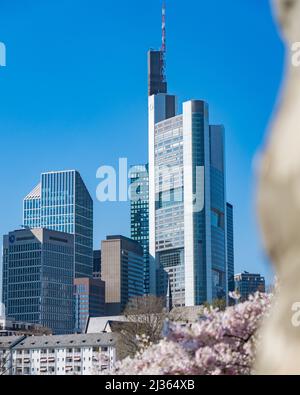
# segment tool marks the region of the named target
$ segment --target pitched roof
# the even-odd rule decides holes
[[[88,322],[87,329],[86,333],[101,333],[105,331],[107,327],[107,324],[113,321],[114,322],[122,322],[126,321],[126,320],[125,316],[109,316],[107,317],[90,317]]]
[[[34,336],[28,337],[24,340],[19,343],[15,348],[18,349],[27,349],[46,348],[79,347],[114,346],[116,338],[111,334],[101,333],[99,334],[84,334],[68,335],[46,336]]]
[[[12,347],[19,342],[25,337],[23,336],[0,336],[0,349],[8,349]]]

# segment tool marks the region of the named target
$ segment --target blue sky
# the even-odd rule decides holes
[[[95,194],[97,185],[96,172],[100,165],[116,165],[119,157],[127,157],[130,164],[147,162],[147,48],[160,46],[161,0],[43,0],[0,0],[0,40],[7,46],[7,68],[0,68],[0,134],[1,138],[0,175],[2,193],[0,195],[0,235],[16,228],[22,223],[22,198],[37,184],[41,171],[71,169],[75,168],[80,171],[95,201],[95,248],[107,234],[129,234],[129,208],[127,203],[98,203]],[[180,100],[203,99],[209,101],[211,123],[224,123],[226,130],[227,158],[227,184],[228,200],[235,205],[235,231],[236,271],[246,270],[262,272],[270,278],[268,266],[260,245],[255,213],[255,183],[253,162],[257,151],[261,148],[281,81],[283,68],[283,47],[272,19],[268,0],[167,0],[167,72],[170,92],[178,95]]]

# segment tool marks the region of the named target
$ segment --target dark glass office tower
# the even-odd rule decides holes
[[[64,334],[73,333],[74,327],[73,285],[74,257],[74,235],[45,229],[27,229],[11,232],[4,237],[3,246],[3,290],[2,301],[6,308],[6,314],[8,318],[13,318],[18,321],[40,324],[53,330],[53,334]]]
[[[89,277],[91,278],[93,274],[93,201],[80,175],[77,171],[63,171],[43,173],[39,184],[24,200],[24,216],[23,225],[29,228],[35,228],[39,227],[74,234],[75,251],[74,264],[74,274],[76,278]]]
[[[80,333],[85,333],[86,326],[89,318],[92,317],[98,317],[105,316],[105,282],[98,278],[90,279],[92,278],[77,278],[74,283],[75,299],[75,323],[76,331]]]
[[[136,166],[133,166],[130,171],[131,193],[131,238],[136,241],[142,246],[144,255],[144,294],[149,294],[150,279],[149,268],[149,186],[148,165],[140,165]]]
[[[101,250],[94,250],[93,253],[93,278],[97,278],[101,279]]]
[[[254,295],[256,292],[265,293],[266,288],[265,283],[265,278],[259,274],[255,274],[247,272],[242,272],[244,273],[237,274],[234,276],[235,282],[235,290],[240,296],[240,301],[243,302],[248,300],[249,296]]]

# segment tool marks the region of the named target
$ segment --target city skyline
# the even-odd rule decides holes
[[[26,171],[26,178],[23,174],[21,179],[18,183],[18,190],[14,190],[16,196],[25,195],[32,186],[32,182],[42,172],[52,170],[62,170],[69,167],[76,168],[82,173],[84,180],[87,180],[88,189],[92,193],[96,208],[96,214],[94,218],[96,226],[94,242],[94,248],[99,247],[100,241],[104,239],[107,234],[122,234],[130,236],[130,221],[129,204],[121,203],[100,204],[95,197],[96,186],[98,182],[95,176],[96,171],[99,166],[103,164],[112,164],[120,157],[128,156],[130,164],[141,163],[146,163],[147,159],[147,126],[145,120],[147,116],[144,105],[147,99],[146,92],[146,72],[145,52],[148,47],[152,45],[153,41],[143,37],[136,42],[130,42],[133,48],[136,44],[139,48],[138,55],[138,66],[141,70],[138,75],[139,76],[134,86],[134,92],[140,92],[137,96],[131,95],[125,87],[126,83],[122,81],[120,88],[124,89],[120,95],[120,100],[116,101],[118,107],[114,108],[114,101],[110,98],[103,108],[100,104],[98,110],[96,104],[100,102],[95,100],[88,100],[88,105],[92,107],[81,112],[71,120],[71,108],[65,108],[65,112],[60,109],[55,117],[56,121],[51,122],[48,115],[45,111],[33,118],[33,113],[23,114],[18,121],[13,121],[9,117],[11,110],[5,115],[5,112],[13,102],[7,90],[10,86],[5,84],[5,75],[11,76],[10,66],[9,61],[6,69],[1,70],[0,77],[0,83],[4,82],[4,90],[8,95],[8,103],[4,103],[4,98],[0,99],[1,106],[0,113],[1,118],[0,125],[1,129],[6,130],[12,130],[20,128],[29,131],[26,139],[30,153],[31,146],[35,147],[34,134],[38,132],[38,127],[46,127],[41,132],[44,140],[47,140],[47,133],[52,133],[61,139],[61,143],[56,148],[57,158],[50,157],[50,153],[53,148],[51,144],[46,152],[45,158],[40,158],[39,165],[36,164],[25,167]],[[251,159],[256,148],[253,136],[247,136],[245,144],[251,145],[251,156],[248,150],[244,158],[243,155],[244,146],[239,147],[239,139],[234,134],[234,130],[242,129],[238,127],[235,123],[235,116],[237,116],[237,111],[229,110],[230,106],[227,105],[225,96],[222,101],[220,98],[213,99],[219,95],[218,91],[217,84],[209,88],[205,82],[205,77],[200,74],[197,86],[190,88],[191,84],[190,79],[185,75],[180,81],[176,78],[180,74],[176,72],[176,68],[182,66],[182,60],[178,59],[174,53],[174,49],[182,50],[182,42],[173,37],[177,18],[183,6],[179,3],[169,6],[168,14],[168,29],[171,31],[169,41],[170,54],[168,58],[168,70],[169,82],[171,85],[170,93],[178,92],[182,101],[185,97],[183,94],[183,87],[187,81],[188,87],[184,89],[186,95],[204,98],[210,103],[213,115],[213,121],[224,123],[229,136],[227,138],[227,158],[228,172],[227,176],[228,184],[228,200],[235,206],[235,231],[236,271],[249,270],[261,272],[265,274],[267,270],[263,264],[264,258],[258,246],[256,230],[254,232],[253,218],[254,208],[251,212],[252,204],[247,197],[247,204],[244,203],[243,198],[250,189],[248,184],[252,179],[249,175],[249,171]],[[1,224],[1,234],[6,233],[8,229],[13,229],[18,227],[21,223],[21,207],[14,196],[10,199],[6,200],[2,197],[0,202],[6,202],[2,206],[11,207],[11,218],[4,218]],[[134,143],[132,148],[116,130],[121,126],[115,120],[111,121],[112,116],[111,111],[115,110],[120,111],[123,128],[132,138],[128,139],[133,141],[138,135],[142,135],[143,143],[138,145],[139,152],[135,152]],[[151,2],[151,11],[156,17],[157,22],[153,23],[155,33],[148,32],[157,36],[157,47],[159,44],[159,23],[160,1],[155,2]],[[93,136],[92,142],[86,146],[86,151],[82,158],[80,157],[81,149],[80,141],[83,141],[84,137],[83,131],[86,127],[89,129],[88,136]],[[73,153],[72,157],[68,151],[62,156],[65,151],[64,141],[71,137],[73,133],[73,127],[76,131],[76,122],[78,126],[73,144]],[[194,53],[187,51],[187,55],[186,62],[190,63],[190,68],[194,77],[197,76],[197,69],[196,65],[199,60],[197,56],[194,68],[193,63],[195,58]],[[273,26],[268,26],[270,37],[273,37],[272,46],[277,48],[277,54],[281,52],[280,44],[276,42],[275,29]],[[94,161],[90,159],[89,150],[96,154],[91,145],[99,145],[101,154],[97,160]],[[138,120],[134,120],[133,107],[141,98],[142,94],[144,97],[143,102],[138,106],[136,111],[144,114]],[[105,117],[107,125],[101,130],[101,122],[99,117],[103,116],[104,112],[109,109],[107,117]],[[243,183],[245,191],[241,191],[241,181],[244,166],[247,167],[247,176]],[[247,249],[247,245],[246,240],[249,244],[248,230],[253,234],[253,242],[255,246]],[[96,81],[97,76],[94,69],[93,78],[99,88],[103,79],[100,72],[98,75],[98,81]],[[273,75],[274,82],[271,78],[267,81],[272,85],[274,92],[279,82]],[[201,47],[209,53],[209,45],[204,45],[201,41],[196,48],[200,51]],[[255,9],[255,3],[251,6],[249,2],[245,1],[243,5],[247,4],[248,9],[254,13]],[[112,69],[111,74],[119,83],[122,78],[122,72],[119,77]],[[22,132],[17,131],[14,135],[15,138],[20,138],[20,144],[23,140]],[[129,115],[124,123],[124,112],[123,107],[129,109]],[[259,113],[266,123],[268,107],[264,115]],[[276,76],[280,79],[280,65],[277,65],[277,72]],[[125,14],[128,16],[130,9],[130,3],[134,9],[135,0],[129,3],[129,11]],[[9,34],[7,33],[7,37],[3,37],[3,40],[9,44]],[[103,94],[100,89],[98,93],[99,97],[98,100],[102,100]],[[5,25],[0,29],[1,37],[5,32]],[[59,130],[65,122],[66,127],[61,134]],[[106,134],[104,130],[110,126],[109,118],[111,122],[111,129]],[[228,77],[223,76],[225,85],[229,83]],[[190,2],[191,7],[197,7],[194,0]],[[6,173],[2,170],[4,180],[8,180]],[[237,162],[241,165],[239,169],[234,169]],[[207,73],[207,65],[200,70]],[[246,222],[250,229],[246,229],[242,229]],[[4,5],[4,11],[9,12],[9,7]],[[263,96],[257,99],[264,100],[270,100]],[[13,166],[12,177],[17,173]],[[107,146],[111,145],[107,153],[104,151]],[[245,212],[248,219],[241,218]],[[106,5],[105,13],[109,11],[109,6]],[[116,132],[116,139],[114,137],[110,142],[110,136],[114,136]],[[239,181],[235,180],[235,175],[239,175]],[[36,102],[36,98],[32,97],[32,103]],[[120,141],[116,144],[115,140],[120,137]],[[245,255],[247,261],[241,262]],[[254,91],[250,90],[249,94],[254,95]],[[202,94],[201,84],[205,84],[204,85]],[[16,157],[12,156],[12,159],[18,161]],[[16,207],[20,207],[19,215]],[[96,92],[93,91],[94,95],[94,99],[96,98]],[[69,83],[63,86],[65,90]],[[191,42],[186,45],[190,48]],[[15,152],[18,156],[18,147]],[[15,91],[17,94],[18,90],[15,86]],[[194,45],[197,40],[192,40]],[[132,64],[131,59],[127,64]],[[237,132],[242,135],[242,130]],[[229,84],[226,91],[229,92]],[[19,121],[23,120],[23,126]],[[104,143],[105,148],[100,146]],[[88,48],[86,53],[92,49]],[[15,66],[11,65],[13,71]],[[270,108],[272,103],[268,102]],[[6,153],[2,159],[5,160]],[[134,128],[131,126],[134,121]],[[230,67],[228,63],[225,67]],[[33,122],[36,126],[31,126]],[[108,219],[113,217],[113,221]],[[236,157],[232,156],[235,152]],[[151,28],[147,26],[146,30]],[[53,110],[57,109],[55,105]],[[259,124],[262,125],[262,119]],[[99,134],[97,138],[97,129]],[[142,6],[142,13],[141,18],[143,18]],[[65,1],[65,5],[69,2]],[[58,73],[57,69],[54,73]],[[3,139],[6,141],[7,137]],[[187,37],[183,36],[182,39]],[[79,64],[83,67],[82,63]]]

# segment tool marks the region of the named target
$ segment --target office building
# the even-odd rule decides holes
[[[40,183],[25,198],[23,204],[23,223],[25,227],[32,228],[46,228],[52,230],[74,234],[75,255],[74,256],[74,276],[79,278],[84,277],[92,277],[93,273],[93,201],[80,175],[76,170],[70,171],[62,171],[45,173],[41,174]]]
[[[211,250],[212,286],[212,299],[227,299],[228,284],[227,271],[227,249],[226,245],[227,241],[226,236],[227,232],[226,223],[226,215],[227,205],[226,201],[225,170],[225,131],[223,126],[214,126],[209,126],[210,161],[210,188],[211,232]]]
[[[52,330],[54,334],[65,334],[72,333],[74,329],[73,298],[73,275],[74,253],[74,235],[45,229],[26,229],[12,232],[4,236],[3,245],[3,302],[6,307],[6,318],[34,324],[39,324]]]
[[[150,292],[149,256],[149,188],[148,165],[138,165],[132,167],[130,171],[131,193],[131,239],[136,241],[143,247],[144,263],[144,294],[148,295]]]
[[[14,375],[32,375],[36,376],[41,375],[95,375],[103,373],[107,373],[114,367],[116,360],[116,335],[102,333],[98,334],[68,335],[60,336],[11,337],[0,339],[0,355],[5,356],[7,362],[6,367],[7,374]]]
[[[101,279],[101,250],[94,250],[93,253],[93,278],[97,278]]]
[[[100,317],[105,315],[105,283],[101,279],[79,278],[75,280],[74,286],[75,298],[75,313],[76,329],[80,334],[85,332],[87,322],[89,317]]]
[[[131,298],[135,297],[142,296],[144,291],[144,283],[143,279],[144,271],[144,266],[143,249],[139,243],[123,236],[108,236],[106,240],[102,242],[101,254],[102,276],[102,280],[105,281],[105,298],[107,315],[118,315],[122,313]]]
[[[233,292],[235,290],[234,275],[234,235],[233,228],[234,230],[233,221],[233,207],[231,204],[227,203],[227,251],[228,273],[228,288],[229,292]]]
[[[177,97],[167,93],[167,84],[162,87],[160,75],[165,77],[165,9],[163,9],[163,45],[161,50],[163,62],[157,60],[154,54],[153,60],[148,62],[150,69],[147,74],[159,78],[149,78],[148,100],[149,118],[149,252],[150,294],[169,294],[174,307],[186,306],[191,307],[220,298],[227,299],[228,289],[227,245],[227,229],[225,149],[225,133],[223,125],[210,125],[208,104],[202,100],[194,100],[183,103],[181,114],[177,112]],[[161,289],[167,283],[160,278],[166,271],[168,275],[167,289]],[[156,71],[160,66],[160,73]]]
[[[249,296],[253,295],[257,292],[265,293],[266,288],[265,285],[265,278],[263,277],[259,274],[255,274],[249,273],[245,271],[245,272],[238,274],[237,273],[234,277],[235,285],[235,292],[240,295],[240,301],[244,301],[248,300]]]

